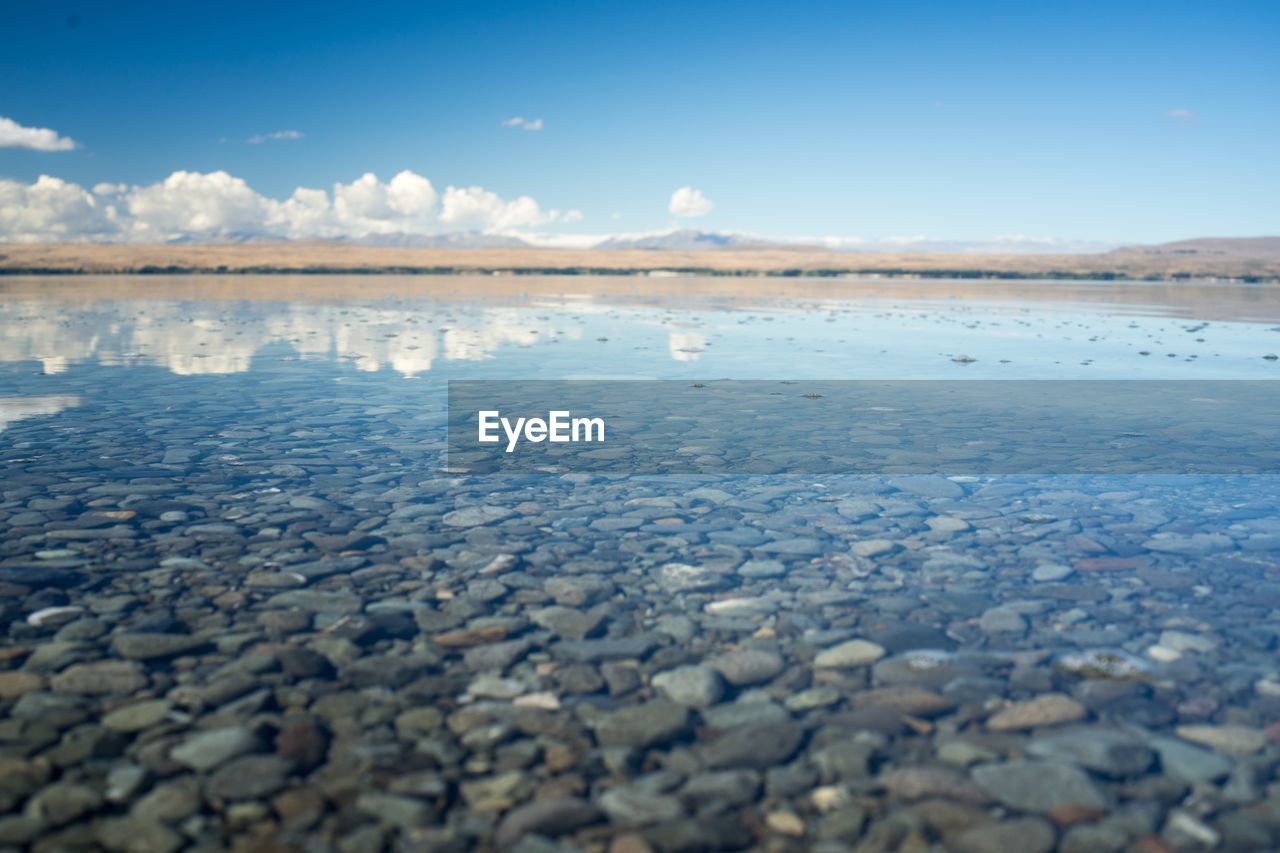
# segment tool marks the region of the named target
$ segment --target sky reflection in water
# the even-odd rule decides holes
[[[1049,283],[800,282],[700,280],[519,279],[335,278],[314,282],[268,277],[185,281],[176,289],[163,280],[29,279],[0,283],[0,363],[36,362],[45,374],[57,375],[82,365],[159,366],[183,376],[243,373],[258,359],[332,361],[365,372],[385,371],[402,377],[465,378],[964,378],[1275,378],[1280,368],[1264,357],[1280,349],[1280,289],[1254,285],[1068,285]]]

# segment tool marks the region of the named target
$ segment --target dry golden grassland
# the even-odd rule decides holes
[[[818,248],[764,247],[679,252],[636,249],[578,250],[523,248],[472,249],[388,248],[326,242],[156,245],[116,244],[0,244],[0,273],[275,273],[368,272],[459,273],[512,272],[539,273],[641,273],[665,270],[721,275],[811,275],[872,274],[970,277],[1124,279],[1219,278],[1280,281],[1280,250],[1273,247],[1275,240],[1211,241],[1120,249],[1098,254],[1031,255],[996,255],[957,253],[837,252]]]

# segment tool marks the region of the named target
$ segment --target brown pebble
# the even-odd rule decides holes
[[[632,833],[617,835],[611,842],[607,853],[652,853],[652,848],[642,836]]]
[[[987,728],[993,731],[1016,731],[1077,721],[1087,716],[1087,709],[1075,700],[1063,694],[1050,693],[1029,700],[1015,703],[993,715],[987,722]]]
[[[328,736],[318,720],[309,716],[297,716],[287,720],[275,738],[275,746],[278,754],[295,762],[300,768],[307,769],[317,766],[324,760],[328,745]]]
[[[7,699],[19,697],[26,694],[43,690],[46,684],[46,679],[39,674],[22,671],[10,671],[8,672],[0,672],[0,699]]]
[[[544,760],[549,772],[556,773],[565,771],[576,765],[579,757],[578,751],[567,745],[557,743],[547,747],[544,754]]]
[[[272,799],[272,805],[275,812],[292,829],[302,829],[313,825],[324,814],[325,804],[323,797],[315,791],[303,788],[285,790]]]
[[[265,821],[249,828],[250,835],[236,839],[231,848],[231,853],[301,853],[302,848],[298,846],[273,837],[278,828],[272,821]]]
[[[300,610],[272,610],[260,613],[257,617],[258,624],[267,629],[284,634],[291,634],[310,629],[312,619],[311,614]]]
[[[238,591],[228,591],[212,599],[213,603],[216,608],[223,611],[231,611],[241,609],[245,604],[247,600],[247,596],[242,592]]]
[[[26,656],[30,654],[32,650],[29,646],[12,646],[5,648],[0,648],[0,663],[6,663]]]
[[[903,713],[902,718],[903,723],[918,735],[927,736],[933,732],[933,725],[929,722]]]
[[[274,652],[281,665],[282,670],[289,676],[300,679],[318,677],[328,674],[332,669],[331,663],[319,653],[309,649],[293,646],[277,647]]]
[[[487,626],[487,627],[471,630],[467,629],[438,634],[432,638],[436,644],[450,648],[465,648],[498,642],[504,640],[508,634],[503,626]]]
[[[1144,561],[1138,558],[1130,557],[1094,557],[1090,558],[1083,558],[1075,562],[1074,566],[1078,571],[1087,573],[1129,571],[1140,569],[1145,565]]]
[[[565,775],[543,781],[534,788],[534,799],[554,799],[564,797],[573,797],[583,795],[587,792],[588,786],[584,779],[576,775]]]
[[[1047,817],[1060,828],[1067,828],[1077,824],[1098,821],[1105,813],[1095,808],[1077,804],[1065,804],[1051,809],[1047,812]]]

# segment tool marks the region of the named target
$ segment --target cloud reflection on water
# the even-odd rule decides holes
[[[22,396],[0,397],[0,432],[4,431],[8,425],[22,419],[40,416],[56,415],[65,410],[80,405],[80,398],[75,395],[47,395],[45,396]]]
[[[272,344],[286,344],[304,359],[339,359],[367,372],[388,368],[409,378],[429,371],[437,361],[475,361],[489,359],[504,346],[528,347],[558,337],[577,339],[581,330],[571,325],[558,332],[550,321],[540,320],[517,308],[486,308],[476,312],[389,308],[369,305],[302,305],[287,303],[263,303],[246,310],[236,303],[134,302],[103,301],[84,305],[13,303],[0,305],[0,362],[39,361],[45,374],[61,374],[74,364],[94,361],[105,366],[154,365],[184,376],[243,373],[250,370],[252,359]]]

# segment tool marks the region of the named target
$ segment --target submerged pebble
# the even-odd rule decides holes
[[[6,394],[42,399],[45,412],[7,421],[0,547],[0,845],[38,849],[247,849],[273,843],[299,849],[878,850],[1035,851],[1277,849],[1276,610],[1280,605],[1280,494],[1267,477],[990,476],[958,466],[955,477],[910,473],[903,430],[882,429],[858,437],[906,469],[881,476],[752,474],[726,449],[689,447],[727,476],[606,476],[558,469],[503,478],[443,469],[443,377],[512,366],[510,351],[541,345],[549,376],[582,370],[576,340],[619,353],[671,320],[639,303],[600,302],[600,321],[530,299],[496,309],[462,297],[366,296],[275,303],[92,299],[78,295],[63,308],[80,319],[47,332],[101,358],[148,364],[125,368],[87,359],[60,373],[6,372]],[[935,328],[955,342],[931,344],[920,362],[982,377],[1030,354],[997,351],[963,312],[933,308]],[[1131,364],[1178,328],[1170,318],[1114,319],[1099,311],[1092,321],[1122,339]],[[7,296],[0,304],[4,346],[34,330]],[[670,349],[713,367],[726,338]],[[988,426],[956,422],[957,452],[995,436]],[[1084,337],[1069,361],[1118,359]],[[1030,335],[1086,334],[1033,316]],[[829,406],[802,387],[786,388],[790,405]],[[864,305],[823,328],[872,322]],[[749,341],[784,313],[761,310]],[[1115,439],[1135,442],[1153,427],[1132,424]],[[162,345],[137,329],[178,328]],[[593,345],[605,318],[614,347]],[[25,338],[21,355],[55,350]]]

